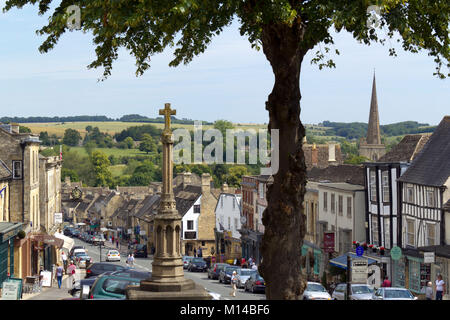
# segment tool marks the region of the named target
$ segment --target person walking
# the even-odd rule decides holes
[[[55,274],[56,280],[57,280],[58,288],[61,289],[62,280],[64,271],[64,268],[58,263],[57,262],[57,266]]]
[[[427,286],[425,290],[426,300],[432,300],[433,296],[433,292],[432,283],[430,280],[427,284]]]
[[[76,266],[74,264],[72,259],[70,262],[70,264],[67,269],[68,279],[67,278],[68,284],[68,289],[72,289],[73,286],[75,281]]]
[[[203,248],[199,247],[197,253],[198,253],[198,257],[202,257],[202,249]]]
[[[128,264],[130,268],[134,268],[134,261],[135,259],[133,254],[129,254],[127,260],[127,264]]]
[[[384,280],[382,284],[382,287],[391,287],[391,282],[389,280],[388,276],[385,276]]]
[[[68,261],[67,256],[63,250],[61,253],[61,258],[63,263],[64,271],[67,272],[67,267]]]
[[[442,280],[442,275],[439,274],[437,277],[437,280],[435,281],[436,287],[436,300],[442,300],[443,296],[443,292],[445,291],[445,285],[446,285],[443,279]]]
[[[255,261],[254,263],[253,261],[251,269],[254,270],[258,270],[258,268],[256,264],[255,265]]]
[[[232,292],[231,290],[230,296],[236,297],[236,292],[238,279],[237,272],[235,271],[233,271],[231,279]]]
[[[197,251],[195,247],[193,251],[194,253],[194,257],[197,257]]]

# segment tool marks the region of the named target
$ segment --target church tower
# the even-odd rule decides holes
[[[367,135],[366,139],[361,139],[360,144],[359,152],[360,156],[364,156],[372,161],[376,161],[382,156],[386,153],[385,146],[381,143],[381,139],[378,107],[376,87],[376,82],[375,73],[374,73],[372,89],[371,103],[370,108],[368,128]]]

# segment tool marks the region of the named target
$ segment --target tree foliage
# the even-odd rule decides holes
[[[78,145],[81,140],[82,139],[80,134],[77,130],[68,128],[65,131],[62,143],[69,146],[78,146]]]

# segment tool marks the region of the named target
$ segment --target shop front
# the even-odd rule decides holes
[[[47,234],[32,234],[30,238],[33,242],[32,261],[32,274],[38,274],[41,266],[46,270],[52,270],[54,265],[57,263],[57,250],[61,249],[64,244],[64,240]]]
[[[16,237],[22,226],[22,223],[0,222],[0,288],[2,287],[2,283],[9,277],[13,277],[15,268],[14,267],[14,238]]]

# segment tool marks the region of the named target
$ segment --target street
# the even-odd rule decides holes
[[[221,299],[226,300],[265,300],[265,294],[261,293],[254,293],[246,292],[242,289],[238,289],[236,292],[236,297],[230,297],[231,285],[229,284],[223,284],[216,280],[207,279],[207,273],[197,272],[189,272],[185,270],[184,274],[186,278],[191,279],[208,290],[221,295]],[[93,262],[105,262],[106,254],[108,250],[108,246],[112,247],[111,243],[107,242],[106,245],[101,247],[101,257],[100,254],[100,247],[89,244],[77,238],[74,238],[74,246],[84,246],[88,255],[92,258]],[[148,258],[135,258],[135,268],[139,270],[152,271],[152,257]],[[127,248],[125,245],[120,248],[121,258],[121,262],[109,262],[112,263],[126,266]],[[45,292],[30,299],[31,300],[46,300],[45,297],[51,300],[55,299],[55,294],[51,295],[44,295]],[[66,290],[59,290],[60,298],[65,298],[69,297]],[[85,273],[83,268],[79,273],[81,279],[83,279]]]

